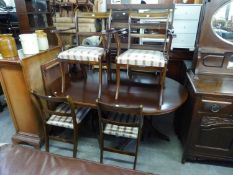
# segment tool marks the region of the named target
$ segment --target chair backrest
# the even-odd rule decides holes
[[[106,39],[107,33],[106,31],[110,29],[111,23],[111,11],[109,12],[77,12],[75,17],[76,21],[76,31],[77,45],[80,45],[81,41],[81,38],[79,37],[97,36],[101,36],[102,38],[103,46],[105,47],[107,46]]]
[[[101,102],[100,102],[98,98],[96,101],[97,105],[99,120],[100,122],[105,123],[110,123],[118,125],[127,126],[135,126],[142,127],[143,119],[143,115],[142,113],[143,107],[142,105],[134,107],[128,107],[116,105],[112,105]],[[135,114],[138,118],[138,120],[133,123],[130,121],[120,121],[114,122],[116,121],[110,121],[108,118],[107,120],[105,114],[106,112],[108,116],[108,112],[118,113],[122,114],[135,116]]]
[[[129,34],[128,39],[128,49],[132,48],[141,49],[152,50],[156,50],[161,51],[165,53],[167,49],[167,45],[170,41],[169,40],[168,31],[171,12],[172,14],[171,9],[157,9],[152,11],[146,12],[148,11],[142,12],[131,12],[129,13],[129,17],[128,24],[129,22],[128,30]]]
[[[55,92],[59,94],[60,93],[62,92],[62,86],[61,88],[62,81],[62,77],[61,64],[64,64],[66,78],[65,76],[66,83],[65,81],[65,86],[67,89],[70,85],[69,70],[68,70],[69,65],[65,63],[61,63],[56,59],[55,59],[41,65],[41,70],[44,87],[45,94],[48,95],[54,95]]]
[[[41,95],[34,91],[31,91],[31,94],[34,96],[39,107],[39,108],[43,122],[46,122],[51,115],[53,115],[71,117],[73,120],[74,127],[75,127],[76,119],[75,112],[75,108],[73,103],[71,97],[67,96],[68,97],[56,97]],[[62,108],[59,110],[55,110],[58,105],[59,104],[64,104],[64,107],[69,110],[65,110]],[[70,108],[67,108],[67,104],[68,106]]]

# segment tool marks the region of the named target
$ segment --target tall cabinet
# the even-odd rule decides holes
[[[49,1],[47,0],[15,0],[16,10],[20,24],[20,32],[22,33],[26,33],[31,32],[37,29],[45,29],[52,26],[52,20],[51,13],[49,7]]]
[[[51,47],[49,50],[40,52],[40,53],[33,55],[26,55],[23,59],[15,60],[0,60],[0,80],[7,103],[9,110],[16,132],[12,137],[13,143],[26,143],[35,147],[36,148],[40,148],[41,144],[43,141],[43,132],[40,118],[38,110],[35,107],[33,102],[31,98],[30,90],[35,90],[40,93],[44,94],[44,89],[40,66],[44,63],[55,58],[60,51],[60,47]]]
[[[174,32],[175,36],[172,41],[171,48],[172,49],[177,48],[188,49],[191,51],[193,51],[195,47],[195,43],[196,39],[199,20],[202,4],[175,4],[174,16],[173,23]]]
[[[233,162],[233,58],[233,54],[232,50],[233,42],[233,18],[233,9],[231,9],[233,2],[229,0],[210,0],[212,1],[205,0],[204,7],[205,12],[203,17],[202,25],[200,29],[200,35],[197,52],[194,57],[193,65],[187,72],[186,86],[189,91],[189,99],[183,108],[178,113],[175,120],[175,125],[176,131],[184,146],[182,162],[189,160],[221,160]]]

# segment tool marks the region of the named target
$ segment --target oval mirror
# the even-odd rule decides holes
[[[228,43],[233,44],[233,1],[231,1],[225,4],[217,10],[215,14],[213,15],[212,20],[212,29],[216,35],[218,37],[222,40]]]

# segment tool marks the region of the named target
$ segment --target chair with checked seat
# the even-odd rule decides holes
[[[82,64],[93,65],[98,65],[99,67],[99,89],[98,98],[100,98],[102,89],[102,64],[103,60],[106,60],[106,56],[108,51],[108,32],[107,32],[110,28],[111,16],[111,12],[104,13],[102,12],[95,12],[91,13],[83,12],[78,12],[76,16],[76,30],[77,30],[76,34],[77,44],[79,46],[64,51],[62,52],[58,55],[58,59],[62,62],[78,63]],[[103,47],[95,46],[87,46],[81,45],[83,37],[94,36],[92,35],[101,37]],[[97,25],[102,29],[97,30],[99,29],[94,28],[94,29],[90,28],[90,31],[83,31],[83,26],[79,26],[80,23],[87,22],[86,24],[87,26],[89,22],[95,22],[95,24],[98,20],[101,21],[101,25]],[[63,80],[62,87],[63,85],[62,91],[64,91],[65,87],[65,76],[63,72]],[[78,30],[82,28],[82,32]],[[108,65],[108,73],[110,68]]]
[[[137,168],[136,167],[137,158],[139,143],[140,145],[141,134],[143,123],[142,106],[132,107],[125,107],[117,105],[111,105],[100,102],[97,98],[97,105],[99,120],[100,138],[99,136],[100,150],[100,162],[103,163],[103,152],[105,151],[128,155],[134,157],[134,162],[133,169]],[[126,138],[135,140],[136,142],[136,146],[135,150],[131,152],[115,148],[107,147],[106,147],[104,143],[104,139],[106,135],[110,135],[113,136]]]
[[[42,120],[43,127],[44,131],[45,145],[45,149],[48,153],[49,151],[49,139],[52,139],[65,142],[72,143],[73,145],[73,157],[76,158],[78,142],[78,131],[79,125],[87,115],[89,113],[90,109],[91,108],[75,108],[75,107],[72,101],[71,97],[67,96],[68,97],[56,97],[40,95],[34,91],[31,92],[35,99],[37,104],[39,108]],[[68,139],[61,136],[53,136],[49,134],[49,131],[51,127],[55,127],[69,129],[73,130],[73,137],[72,139]]]
[[[159,93],[160,95],[158,105],[161,106],[164,86],[166,74],[167,65],[169,57],[168,58],[168,53],[170,45],[170,36],[168,32],[170,24],[169,17],[171,13],[171,9],[165,9],[161,10],[156,10],[152,12],[145,12],[141,13],[137,12],[133,12],[129,13],[129,17],[128,24],[129,22],[128,33],[128,50],[121,54],[120,39],[117,32],[115,34],[114,33],[118,48],[116,60],[116,81],[117,79],[115,99],[117,100],[119,95],[120,85],[120,69],[122,68],[132,69],[143,72],[154,72],[159,78],[158,83],[160,91]]]

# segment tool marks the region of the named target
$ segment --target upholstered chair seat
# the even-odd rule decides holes
[[[133,139],[137,139],[138,137],[139,128],[137,127],[128,126],[124,126],[108,123],[107,123],[104,129],[104,134],[112,135],[120,137],[130,138]],[[109,115],[111,116],[107,119],[116,122],[123,122],[134,123],[139,122],[139,120],[138,116],[134,115],[129,115],[113,113],[116,115]]]
[[[66,128],[73,129],[73,122],[72,117],[68,116],[61,116],[53,114],[48,120],[46,123],[50,125],[62,127]],[[82,108],[80,107],[75,109],[76,120],[77,124],[81,123],[82,121],[90,110],[89,108]],[[70,106],[65,103],[61,103],[63,104],[58,105],[55,111],[61,113],[71,113],[71,111]]]
[[[117,64],[124,64],[140,66],[144,66],[161,67],[165,67],[166,61],[167,61],[163,53],[163,52],[151,50],[130,49],[129,49],[117,57]]]
[[[83,46],[80,46],[76,47],[66,50],[62,52],[58,55],[58,58],[63,59],[71,60],[84,61],[90,61],[97,62],[104,56],[105,52],[104,48],[97,47]]]

